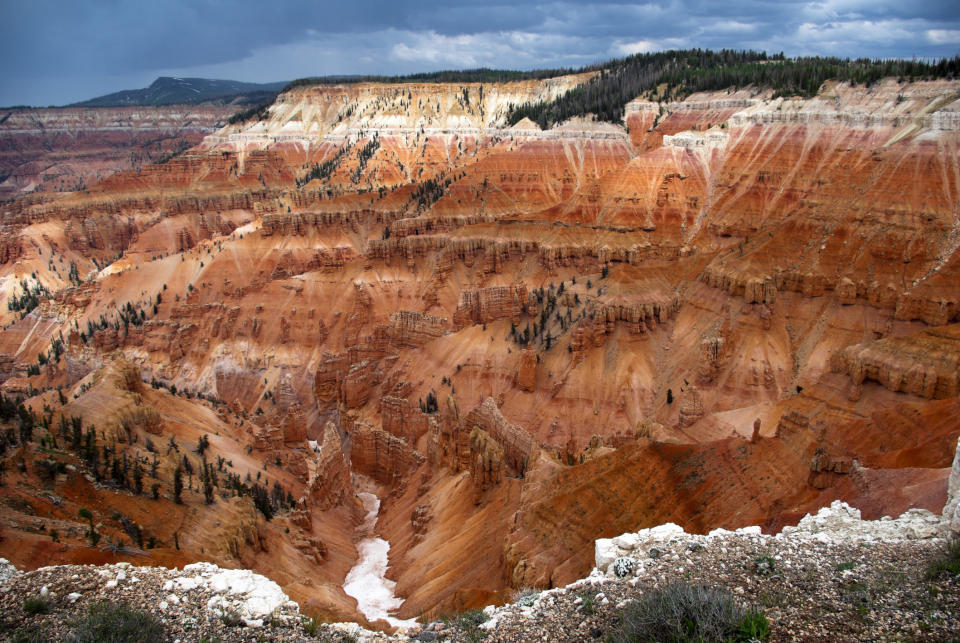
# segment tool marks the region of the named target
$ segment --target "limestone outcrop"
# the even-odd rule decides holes
[[[943,510],[943,518],[946,528],[950,530],[954,535],[960,535],[960,439],[958,439],[954,458],[948,481],[947,501]]]

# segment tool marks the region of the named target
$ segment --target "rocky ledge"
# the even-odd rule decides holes
[[[25,574],[0,560],[0,635],[15,641],[68,640],[87,614],[102,604],[121,605],[147,615],[162,627],[167,640],[282,641],[580,641],[606,638],[621,626],[623,613],[633,601],[679,583],[724,588],[736,603],[765,614],[771,641],[816,640],[952,640],[960,630],[960,579],[955,548],[952,567],[944,564],[951,536],[950,523],[925,510],[911,510],[894,520],[862,521],[858,510],[838,501],[775,535],[762,534],[759,527],[714,531],[705,535],[689,534],[676,525],[668,524],[596,542],[596,567],[588,577],[560,589],[518,591],[513,603],[438,620],[395,635],[369,631],[353,623],[319,624],[305,617],[274,582],[247,570],[227,570],[208,563],[189,564],[180,570],[129,565],[45,567]]]

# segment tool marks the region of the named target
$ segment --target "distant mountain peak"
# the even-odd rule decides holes
[[[147,88],[120,91],[70,105],[72,106],[89,107],[152,106],[212,103],[246,105],[271,101],[287,82],[256,83],[228,80],[161,76],[156,79]]]

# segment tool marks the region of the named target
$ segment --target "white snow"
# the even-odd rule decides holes
[[[371,493],[363,492],[358,495],[367,513],[359,529],[360,534],[368,536],[358,543],[358,561],[345,578],[344,592],[357,600],[359,610],[369,621],[384,620],[397,627],[404,628],[416,625],[416,619],[402,620],[389,615],[401,606],[405,599],[395,597],[396,582],[390,580],[385,577],[388,566],[388,553],[391,545],[385,540],[372,535],[377,522],[380,504],[379,498]]]

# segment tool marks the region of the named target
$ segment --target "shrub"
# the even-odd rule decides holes
[[[473,643],[480,640],[485,637],[485,632],[478,627],[486,621],[486,617],[480,609],[474,609],[462,613],[441,617],[444,622],[464,632],[465,640]]]
[[[57,475],[66,472],[66,464],[55,459],[48,457],[46,459],[34,461],[34,467],[39,477],[46,482],[50,482],[54,481]]]
[[[768,556],[762,556],[754,560],[754,572],[760,575],[770,575],[776,573],[776,561],[772,558]]]
[[[39,596],[37,597],[32,597],[25,600],[23,604],[23,611],[32,615],[46,613],[50,610],[50,603],[48,599]]]
[[[234,610],[225,610],[221,615],[221,622],[228,627],[237,627],[243,625],[242,619],[238,611]]]
[[[123,606],[115,606],[105,603],[98,603],[91,607],[86,617],[72,624],[70,632],[64,640],[74,643],[147,643],[168,640],[167,634],[161,622],[149,613],[133,610]]]
[[[763,641],[769,637],[769,622],[765,614],[759,611],[749,611],[740,623],[738,627],[736,639],[743,641],[752,641],[756,640]]]
[[[740,605],[727,590],[701,585],[673,584],[643,595],[637,600],[627,605],[621,613],[621,624],[610,636],[608,640],[614,643],[654,642],[677,643],[692,641],[740,641],[765,638],[768,634],[768,625],[764,614]]]
[[[10,639],[12,643],[47,643],[50,639],[42,629],[30,628],[24,627],[16,630],[13,634],[12,638]]]
[[[932,560],[927,570],[927,578],[932,579],[944,576],[955,576],[960,575],[960,537],[954,537],[948,541],[937,557]]]
[[[624,578],[632,574],[635,568],[635,563],[630,557],[618,557],[613,564],[614,575],[618,578]]]
[[[513,592],[511,598],[516,605],[523,607],[531,606],[537,599],[540,593],[537,589],[529,587],[524,587]]]

